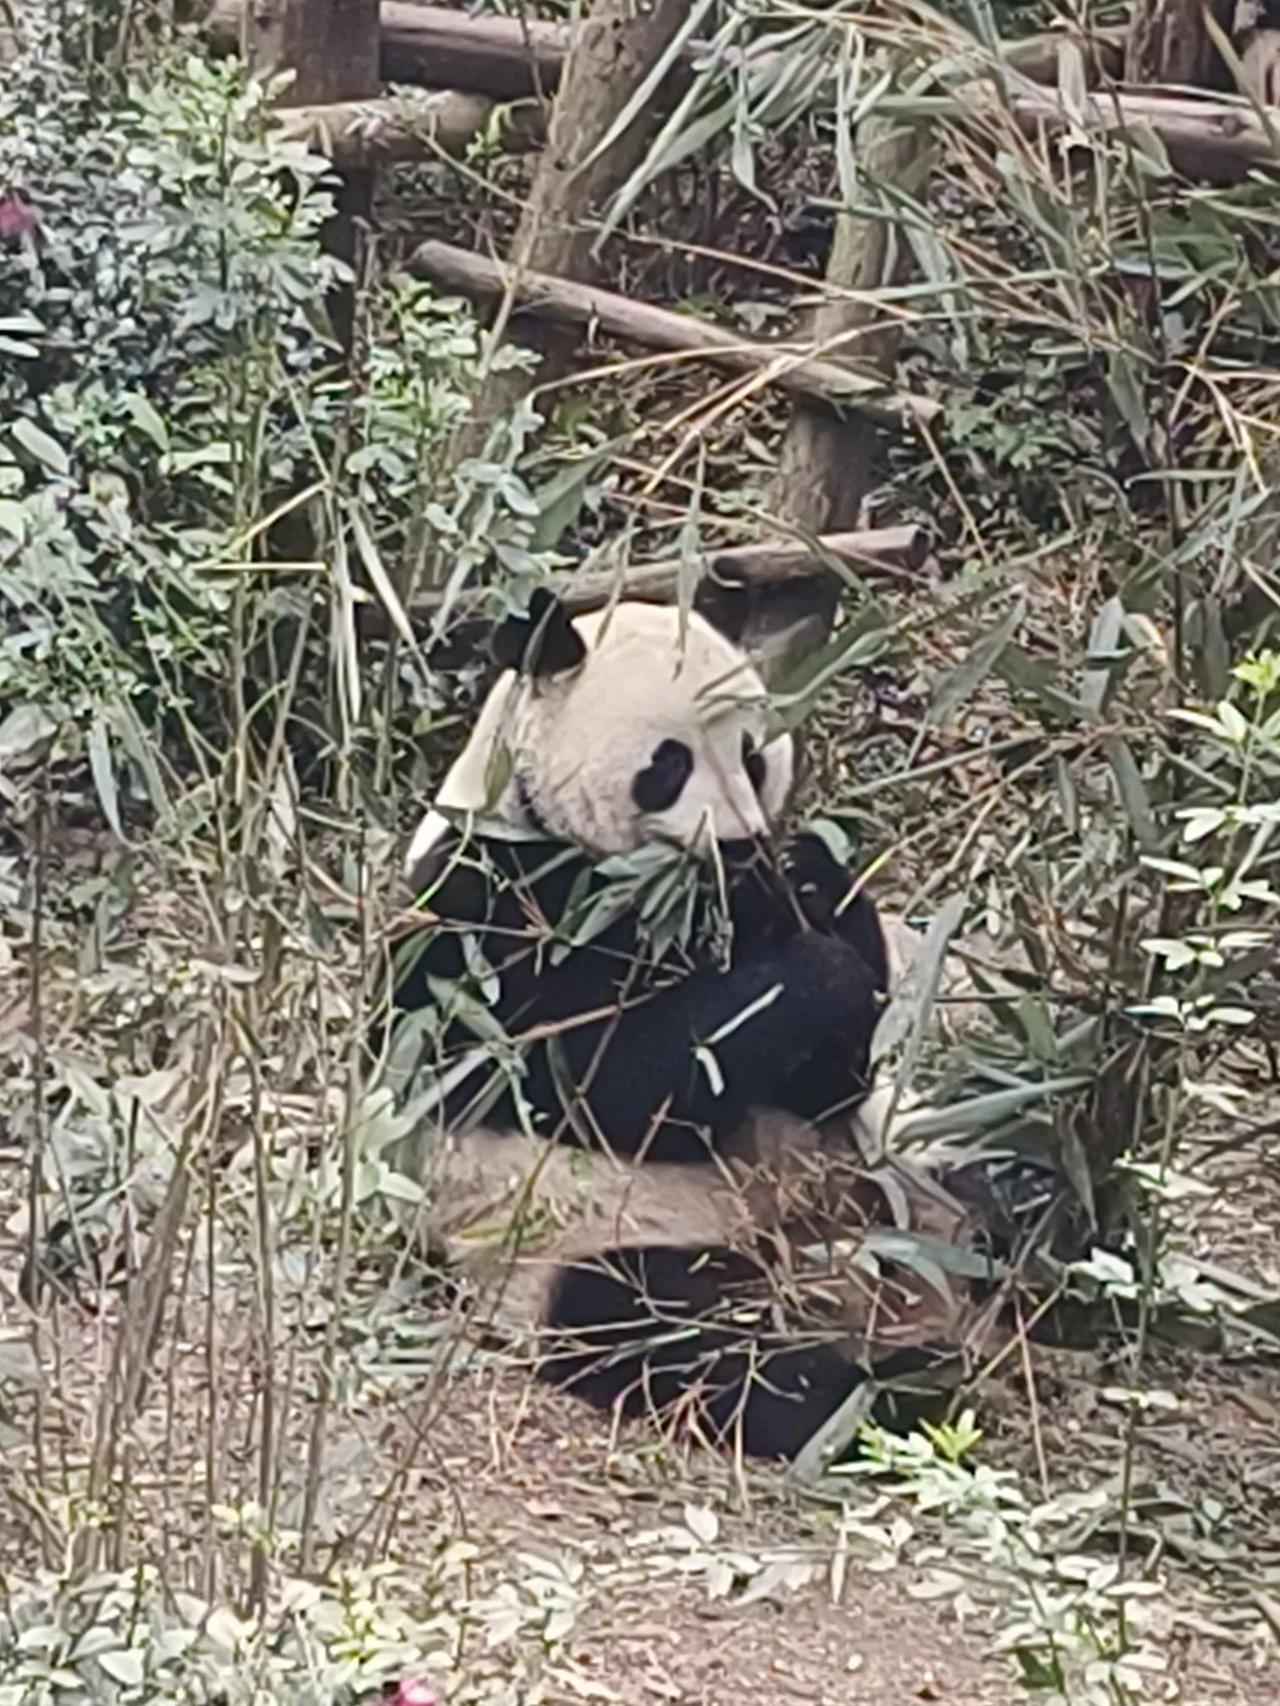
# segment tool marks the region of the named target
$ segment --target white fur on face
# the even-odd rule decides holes
[[[581,667],[563,675],[531,680],[508,673],[493,687],[471,737],[414,838],[407,867],[414,868],[444,830],[443,812],[481,812],[513,826],[528,827],[528,807],[550,834],[600,857],[629,852],[656,839],[692,848],[764,835],[779,815],[791,791],[794,771],[794,741],[786,734],[765,745],[767,707],[763,682],[744,653],[693,612],[685,619],[672,607],[624,602],[610,611],[582,615],[573,623],[588,649]],[[691,750],[694,768],[678,799],[665,811],[643,814],[632,800],[631,783],[665,740],[677,740]],[[765,760],[765,778],[758,794],[744,766],[743,736],[749,736]],[[511,753],[509,773],[495,800],[488,797],[494,782],[495,756],[501,746]]]

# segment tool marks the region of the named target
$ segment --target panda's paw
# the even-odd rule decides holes
[[[808,930],[794,936],[782,953],[784,979],[794,1000],[812,1012],[822,1031],[867,1027],[868,1035],[878,1013],[879,996],[874,975],[857,947],[839,936]]]
[[[836,859],[824,841],[813,833],[801,833],[792,840],[784,853],[784,865],[792,892],[803,915],[812,928],[828,934],[834,932],[837,913],[852,887],[853,879],[849,870]]]

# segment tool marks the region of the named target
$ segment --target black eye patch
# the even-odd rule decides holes
[[[744,768],[753,787],[758,794],[761,790],[765,780],[767,767],[764,755],[756,746],[752,737],[747,733],[743,738],[742,751]]]
[[[631,787],[632,799],[639,810],[647,814],[662,812],[675,804],[692,772],[694,763],[692,750],[680,741],[669,739],[660,743],[653,753],[649,765],[634,777]]]

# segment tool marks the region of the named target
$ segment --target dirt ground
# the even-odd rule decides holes
[[[952,1605],[918,1597],[926,1574],[908,1559],[892,1570],[853,1560],[838,1597],[833,1594],[834,1514],[795,1494],[780,1475],[752,1468],[744,1481],[731,1466],[701,1453],[665,1453],[639,1424],[614,1435],[597,1415],[510,1372],[476,1371],[458,1376],[446,1407],[431,1420],[431,1469],[416,1486],[410,1501],[438,1518],[442,1510],[487,1553],[580,1559],[598,1584],[566,1645],[565,1662],[626,1706],[665,1700],[685,1706],[772,1706],[788,1700],[855,1706],[915,1701],[1000,1706],[1034,1698],[1018,1686],[1008,1661],[994,1653],[984,1618],[961,1622]],[[1171,1559],[1165,1635],[1170,1666],[1167,1689],[1151,1696],[1200,1706],[1268,1700],[1280,1694],[1280,1656],[1255,1613],[1236,1619],[1226,1583]],[[798,1566],[790,1583],[754,1600],[737,1591],[712,1599],[706,1572],[669,1573],[674,1544],[645,1545],[643,1536],[685,1523],[689,1508],[716,1513],[720,1529],[710,1549],[769,1566]],[[1050,1429],[1055,1473],[1115,1458],[1115,1440],[1096,1424],[1093,1433]],[[1238,1432],[1200,1454],[1200,1475],[1226,1496],[1241,1459]],[[1143,1474],[1164,1470],[1184,1494],[1194,1481],[1172,1437],[1143,1452]],[[987,1458],[1007,1464],[1031,1444],[1011,1421]],[[1060,1378],[1045,1398],[1068,1423],[1075,1415],[1057,1402],[1076,1377]],[[1274,1431],[1250,1437],[1250,1450],[1275,1455]],[[1250,1568],[1262,1573],[1265,1559],[1253,1548]]]
[[[513,1698],[559,1705],[587,1698],[630,1706],[773,1706],[786,1701],[875,1706],[897,1701],[1009,1706],[1029,1698],[992,1645],[993,1624],[981,1610],[962,1620],[952,1599],[923,1598],[940,1536],[914,1515],[897,1547],[848,1546],[841,1578],[838,1510],[797,1493],[782,1475],[666,1444],[641,1423],[611,1431],[606,1419],[493,1360],[455,1372],[427,1398],[401,1377],[334,1413],[322,1483],[320,1559],[390,1557],[495,1636],[493,1651],[477,1636],[475,1663],[521,1679]],[[1186,1397],[1186,1410],[1142,1431],[1136,1464],[1141,1546],[1159,1548],[1167,1598],[1161,1626],[1170,1672],[1149,1697],[1200,1706],[1273,1700],[1280,1691],[1280,1659],[1266,1620],[1280,1567],[1274,1504],[1279,1450],[1266,1380],[1180,1352],[1161,1371]],[[1036,1477],[1042,1464],[1055,1488],[1093,1483],[1116,1460],[1121,1421],[1091,1356],[1034,1351],[1035,1405],[1018,1379],[985,1395],[983,1460]],[[138,1424],[123,1556],[157,1547],[171,1557],[200,1526],[204,1512],[198,1454],[208,1418],[202,1411],[202,1346],[173,1343]],[[89,1447],[88,1430],[111,1339],[108,1320],[65,1311],[59,1317],[61,1392],[45,1416],[46,1443],[66,1465]],[[222,1497],[252,1490],[253,1348],[245,1316],[227,1312],[221,1329]],[[305,1488],[308,1409],[292,1405],[279,1445],[278,1522],[296,1520]],[[0,1554],[6,1566],[33,1567],[29,1509],[12,1499],[0,1514]],[[25,1310],[14,1294],[10,1243],[0,1293],[0,1346],[25,1333]],[[552,1643],[527,1591],[542,1571],[566,1620]],[[886,1533],[901,1512],[858,1508]],[[442,1569],[441,1558],[464,1547],[464,1570]],[[308,1389],[302,1357],[290,1377],[295,1395]],[[169,1396],[182,1392],[183,1425],[175,1427]],[[1088,1539],[1105,1556],[1105,1533]]]
[[[830,1528],[801,1509],[777,1476],[752,1470],[744,1487],[729,1466],[695,1455],[681,1463],[646,1453],[644,1430],[629,1428],[611,1452],[608,1425],[589,1410],[511,1374],[462,1375],[438,1442],[440,1471],[458,1492],[460,1521],[492,1547],[576,1555],[619,1571],[621,1591],[600,1596],[575,1634],[571,1657],[626,1705],[665,1700],[688,1706],[769,1706],[782,1701],[853,1703],[912,1700],[986,1703],[1014,1699],[978,1631],[967,1631],[910,1596],[908,1584],[885,1576],[851,1574],[839,1603],[833,1603],[826,1560],[832,1549]],[[711,1599],[705,1576],[671,1577],[636,1536],[683,1523],[685,1508],[725,1510],[719,1543],[758,1562],[783,1558],[815,1571],[816,1579],[745,1604]],[[519,1416],[515,1426],[485,1437],[465,1422],[475,1413]]]

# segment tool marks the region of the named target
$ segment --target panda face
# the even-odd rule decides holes
[[[695,615],[681,632],[679,612],[662,606],[621,605],[611,613],[582,617],[573,625],[587,648],[578,666],[568,674],[534,682],[514,721],[512,749],[521,802],[533,820],[560,838],[599,856],[627,853],[655,840],[696,850],[767,836],[790,794],[794,761],[790,736],[768,741],[765,687],[744,653]]]
[[[628,792],[633,813],[629,826],[618,812],[607,827],[617,851],[628,850],[657,839],[693,849],[766,837],[789,789],[789,766],[782,751],[764,747],[753,730],[740,730],[732,717],[723,729],[709,728],[690,739],[670,734],[656,741],[646,764],[632,775]]]
[[[765,686],[746,654],[697,615],[669,607],[625,602],[610,610],[559,621],[550,663],[527,646],[490,692],[470,738],[413,841],[407,867],[416,867],[447,826],[447,814],[471,812],[512,828],[543,832],[599,858],[631,852],[654,841],[696,849],[766,837],[787,803],[794,775],[794,742],[788,734],[769,740]],[[495,776],[505,777],[492,798]]]

